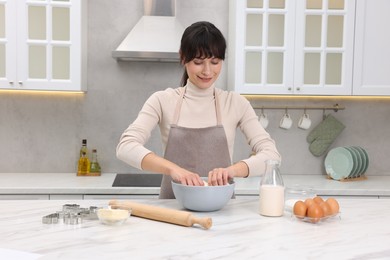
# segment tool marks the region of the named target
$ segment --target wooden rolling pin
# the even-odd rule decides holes
[[[108,202],[112,209],[124,209],[131,210],[131,215],[144,218],[165,222],[184,226],[189,227],[193,226],[195,224],[200,224],[203,228],[208,229],[212,226],[212,219],[208,217],[204,218],[198,218],[189,212],[171,209],[131,202],[129,201],[116,201],[115,200]]]

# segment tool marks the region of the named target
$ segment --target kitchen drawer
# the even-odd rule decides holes
[[[123,200],[132,199],[158,199],[159,195],[152,194],[150,195],[144,195],[146,194],[140,195],[120,195],[116,194],[110,195],[111,194],[104,195],[100,195],[86,194],[88,195],[84,195],[83,198],[85,200],[102,200],[121,199],[125,199]]]
[[[49,195],[47,194],[2,194],[4,195],[0,195],[0,200],[49,200]]]
[[[49,199],[52,200],[81,200],[83,199],[83,195],[81,194],[51,194],[50,196],[49,194]]]
[[[337,199],[379,199],[379,196],[369,195],[319,195],[321,194],[317,195],[320,196],[325,199],[331,197]]]

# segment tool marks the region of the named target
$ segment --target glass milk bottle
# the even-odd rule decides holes
[[[264,216],[277,217],[283,215],[284,209],[284,201],[285,203],[284,193],[285,187],[279,170],[280,162],[275,160],[266,160],[266,171],[261,180],[260,185],[259,213]]]

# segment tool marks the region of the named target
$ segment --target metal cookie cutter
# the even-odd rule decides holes
[[[42,218],[42,223],[45,224],[54,224],[58,223],[59,218],[59,214],[57,213],[54,213],[47,215]]]
[[[66,204],[62,206],[62,211],[58,211],[58,212],[47,215],[42,218],[42,223],[45,224],[56,224],[60,221],[61,221],[65,224],[73,225],[77,224],[81,224],[83,221],[83,219],[93,220],[98,219],[97,214],[97,210],[100,208],[95,206],[91,206],[88,208],[80,208],[80,205],[76,204]]]
[[[72,212],[68,212],[70,213],[65,213],[63,219],[65,224],[75,225],[76,224],[81,224],[82,222],[82,218],[81,214]]]

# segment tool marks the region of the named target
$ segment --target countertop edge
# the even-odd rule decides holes
[[[63,194],[98,195],[159,195],[160,187],[111,187],[117,173],[105,173],[100,176],[77,177],[75,174],[69,173],[7,173],[0,173],[0,195],[35,194],[46,194],[59,195]],[[327,179],[325,175],[284,175],[283,178],[286,187],[292,187],[296,186],[312,188],[318,195],[331,196],[390,196],[390,176],[367,176],[366,180],[344,182]],[[260,179],[260,177],[251,177],[247,178],[235,178],[236,185],[235,190],[236,195],[251,196],[258,195]]]

